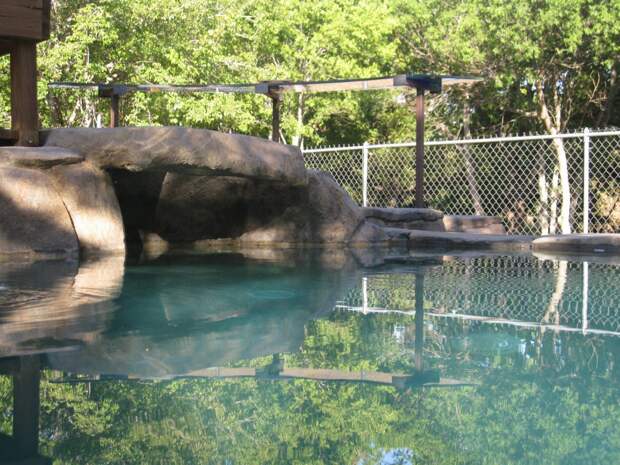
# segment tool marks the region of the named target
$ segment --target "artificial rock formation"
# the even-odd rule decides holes
[[[101,253],[123,253],[128,245],[141,250],[154,244],[156,249],[211,247],[224,242],[241,246],[256,244],[275,246],[308,245],[382,245],[402,238],[402,230],[458,231],[475,228],[480,232],[501,232],[501,225],[496,218],[444,217],[441,212],[430,209],[411,209],[359,208],[330,174],[306,169],[300,149],[254,137],[178,127],[146,128],[54,129],[41,132],[43,148],[4,147],[0,149],[0,213],[14,220],[0,223],[0,252],[28,252],[39,253],[83,251]]]
[[[105,169],[121,169],[131,171],[165,171],[198,175],[231,176],[281,182],[290,185],[304,185],[306,181],[306,172],[300,151],[295,147],[274,143],[264,139],[209,130],[177,127],[96,128],[55,129],[42,132],[42,137],[46,146],[57,146],[75,150],[96,165]]]
[[[69,215],[51,179],[45,172],[34,169],[8,166],[0,166],[0,252],[4,254],[15,254],[31,256],[37,254],[55,255],[60,254],[69,254],[77,252],[78,246],[77,238]]]
[[[65,166],[57,166],[49,171],[55,186],[69,213],[79,242],[82,249],[93,252],[124,252],[124,231],[120,209],[110,178],[103,170],[94,166],[89,162]]]

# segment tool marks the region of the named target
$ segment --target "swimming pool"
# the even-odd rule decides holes
[[[612,264],[537,258],[530,255],[422,255],[388,258],[361,266],[354,255],[314,256],[261,253],[165,256],[130,264],[114,257],[81,265],[67,261],[41,262],[34,265],[2,264],[0,277],[0,455],[43,456],[57,463],[199,463],[228,464],[289,463],[397,464],[620,463],[620,451],[620,266]]]

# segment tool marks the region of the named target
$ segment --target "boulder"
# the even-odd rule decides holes
[[[291,202],[278,214],[272,216],[265,224],[255,226],[250,224],[247,231],[240,238],[241,242],[272,243],[348,243],[364,219],[361,210],[338,183],[334,179],[332,175],[324,172],[308,170],[308,186],[297,192],[297,197],[291,195]]]
[[[307,180],[302,154],[297,147],[280,144],[256,137],[218,132],[209,130],[178,127],[126,127],[122,128],[76,128],[54,129],[43,131],[41,136],[45,146],[59,146],[77,151],[98,167],[139,171],[152,170],[201,175],[235,176],[280,182],[294,186],[305,185]]]
[[[243,243],[268,243],[272,245],[283,245],[297,243],[348,243],[364,222],[361,210],[329,174],[316,171],[308,171],[308,184],[301,187],[234,177],[198,177],[171,173],[167,174],[162,186],[156,216],[154,232],[168,242],[192,242],[210,239],[231,239]],[[359,231],[358,240],[376,240],[383,237],[381,232],[371,228]]]
[[[78,251],[78,243],[71,219],[60,196],[55,189],[52,179],[44,172],[32,169],[2,166],[0,172],[0,254],[54,255],[61,254],[72,254]]]
[[[0,165],[7,165],[19,167],[47,169],[54,166],[78,163],[83,161],[83,157],[74,151],[58,147],[30,147],[12,146],[4,147],[0,146]]]
[[[442,221],[443,213],[437,210],[426,208],[389,208],[367,207],[362,209],[364,217],[370,222],[378,225],[387,227],[411,229],[441,231],[445,230]]]
[[[484,234],[505,234],[506,231],[502,222],[501,218],[492,216],[462,215],[447,215],[443,217],[443,224],[446,232],[464,232]]]
[[[88,252],[116,252],[123,253],[125,249],[123,224],[119,206],[111,181],[107,173],[87,162],[80,164],[54,167],[49,172],[54,181],[55,186],[70,215],[81,249]]]
[[[437,221],[443,219],[443,213],[440,211],[428,208],[391,208],[369,207],[362,208],[365,218],[374,218],[389,223],[401,223],[415,221]]]

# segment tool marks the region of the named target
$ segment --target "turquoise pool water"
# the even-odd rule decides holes
[[[304,258],[296,255],[262,253],[157,257],[130,265],[115,257],[79,266],[72,262],[47,262],[34,265],[4,264],[0,267],[0,425],[0,458],[41,457],[58,464],[555,464],[620,464],[620,267],[606,264],[540,259],[529,256],[453,256],[431,255],[394,259],[372,267],[362,267],[354,256],[341,255]]]

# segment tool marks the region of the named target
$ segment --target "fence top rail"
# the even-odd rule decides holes
[[[591,137],[620,136],[620,129],[600,130],[588,130],[586,129],[580,132],[570,133],[532,135],[502,136],[497,137],[428,141],[425,142],[425,146],[436,146],[455,145],[472,144],[495,143],[527,141],[580,138],[587,136]],[[416,142],[404,142],[400,143],[370,144],[365,144],[310,148],[302,150],[304,154],[310,154],[369,149],[394,148],[412,148],[416,146]]]

